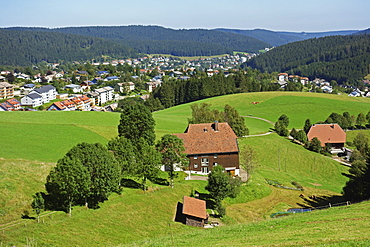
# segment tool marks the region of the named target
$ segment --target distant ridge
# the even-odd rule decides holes
[[[361,35],[330,36],[319,38],[314,38],[302,41],[291,43],[277,47],[262,55],[255,57],[244,64],[242,66],[258,69],[264,72],[285,72],[291,75],[296,75],[308,77],[312,80],[316,78],[322,78],[328,81],[334,80],[341,84],[347,84],[356,85],[363,80],[365,76],[369,74],[370,54],[370,34],[363,34]]]
[[[230,55],[233,51],[248,52],[256,52],[267,47],[271,47],[271,45],[265,42],[252,37],[234,33],[226,33],[213,30],[201,29],[181,29],[177,30],[158,26],[147,26],[133,25],[131,26],[102,26],[80,27],[71,27],[50,29],[46,28],[13,27],[8,29],[23,31],[35,31],[54,32],[70,34],[75,34],[93,37],[97,37],[123,44],[132,48],[141,53],[154,54],[152,53],[167,54],[182,56],[217,55],[228,53]]]
[[[332,31],[324,32],[291,32],[273,31],[262,29],[247,30],[235,29],[227,29],[219,28],[214,30],[232,33],[236,33],[247,36],[255,38],[270,44],[273,46],[278,46],[298,41],[300,41],[312,38],[318,38],[327,36],[342,35],[350,35],[359,32],[359,30]]]

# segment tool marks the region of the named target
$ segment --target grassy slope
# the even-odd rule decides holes
[[[38,244],[53,244],[71,241],[76,245],[119,244],[179,232],[195,231],[193,229],[172,222],[175,204],[185,195],[189,194],[192,188],[204,189],[205,182],[191,181],[184,181],[173,191],[166,188],[156,191],[150,199],[146,200],[141,191],[125,190],[122,196],[114,196],[98,210],[92,211],[76,208],[74,215],[71,219],[60,213],[45,217],[45,225],[37,225],[33,222],[27,223],[28,228],[16,227],[5,231],[5,235],[0,238],[7,243],[25,243],[26,239],[36,236]],[[273,179],[288,185],[293,179],[306,187],[305,193],[325,196],[338,195],[346,179],[341,175],[346,169],[325,157],[309,152],[301,147],[273,134],[268,136],[244,138],[240,140],[241,146],[248,144],[256,150],[260,167],[248,185],[244,186],[241,194],[238,198],[225,200],[229,217],[225,221],[244,223],[262,219],[275,212],[293,206],[306,205],[310,203],[299,198],[296,191],[277,190],[264,184],[264,177]],[[18,149],[10,148],[19,145],[24,149],[28,147],[22,145],[21,137],[27,135],[38,140],[38,136],[47,125],[52,125],[57,129],[62,126],[67,128],[65,134],[53,136],[51,131],[50,138],[33,151],[38,154],[38,160],[54,162],[76,143],[89,138],[93,141],[105,142],[117,134],[116,129],[119,119],[119,114],[101,113],[83,113],[79,112],[71,113],[45,112],[23,113],[0,113],[0,126],[13,126],[6,131],[7,139],[0,137],[1,143],[9,143],[10,156],[19,156],[22,152]],[[355,99],[347,97],[319,94],[281,93],[253,93],[226,96],[204,100],[220,109],[227,103],[237,108],[241,114],[264,117],[274,122],[282,113],[270,108],[284,108],[292,123],[302,125],[308,116],[314,121],[325,119],[333,111],[339,112],[348,111],[352,114],[367,112],[368,99]],[[8,188],[2,196],[8,199],[5,203],[12,214],[6,219],[13,219],[23,211],[11,209],[12,199],[19,196],[18,202],[22,209],[27,207],[33,193],[42,189],[45,177],[52,165],[35,162],[6,160],[1,162],[0,177],[0,188]],[[157,124],[156,129],[158,136],[168,133],[179,133],[184,131],[191,113],[189,103],[154,113]],[[299,95],[306,97],[311,96],[312,108],[307,115],[301,115],[302,110],[291,102],[298,102]],[[270,125],[259,120],[247,119],[252,134],[267,131]],[[75,139],[65,139],[74,128],[88,132]],[[44,152],[52,144],[57,151],[53,157],[45,156]],[[324,112],[320,105],[315,106],[316,98],[330,106]],[[250,105],[250,101],[260,101],[260,105]],[[26,126],[34,126],[36,136]],[[59,231],[66,231],[65,238],[60,237]],[[279,172],[277,156],[280,151],[280,170]],[[318,183],[322,185],[316,188],[311,183]],[[57,148],[64,145],[65,151]],[[5,153],[0,150],[0,158]],[[92,234],[97,237],[90,240]],[[151,215],[158,210],[158,215]],[[136,210],[141,208],[141,214]],[[171,223],[171,228],[165,228]],[[93,230],[96,225],[99,230]],[[77,232],[80,237],[75,237]],[[152,217],[159,221],[153,221]],[[280,101],[283,106],[279,107]],[[15,134],[19,132],[24,135]]]
[[[0,126],[1,132],[0,140],[2,147],[0,150],[0,157],[11,159],[17,159],[17,158],[47,162],[55,162],[59,159],[71,148],[78,143],[83,142],[94,142],[107,143],[107,141],[117,135],[117,127],[120,115],[112,113],[82,112],[0,112]]]
[[[167,235],[166,237],[154,238],[137,242],[137,246],[370,246],[370,235],[365,233],[370,226],[370,218],[368,213],[370,209],[370,202],[366,202],[359,204],[355,204],[348,207],[332,208],[330,209],[294,215],[277,219],[271,219],[260,222],[248,224],[241,224],[213,229],[204,229],[200,231],[195,230],[191,232],[182,234]]]
[[[267,119],[275,123],[280,115],[285,114],[289,117],[290,121],[289,128],[302,128],[306,119],[310,118],[311,122],[324,121],[333,111],[341,114],[347,110],[352,115],[356,115],[362,111],[365,115],[370,108],[370,99],[366,98],[355,98],[344,95],[319,94],[313,93],[287,92],[263,92],[261,93],[253,93],[237,94],[211,98],[199,101],[197,103],[205,102],[212,105],[211,108],[222,110],[225,104],[235,107],[242,116],[250,115]],[[183,132],[187,126],[187,119],[191,117],[191,110],[189,106],[194,103],[189,103],[166,109],[153,114],[157,122],[157,132],[160,136],[166,133],[174,133]],[[270,126],[266,123],[262,123],[257,120],[246,120],[247,121],[253,121],[249,127],[251,128],[251,135],[262,132],[260,125],[263,124],[266,132]],[[255,101],[260,103],[256,105],[250,104]]]

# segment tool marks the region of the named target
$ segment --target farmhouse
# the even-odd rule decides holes
[[[207,223],[208,217],[208,216],[206,212],[206,202],[203,200],[198,199],[186,196],[184,196],[183,203],[183,209],[182,214],[184,215],[185,219],[185,224],[187,225],[200,227],[204,227],[204,224]]]
[[[308,140],[310,141],[315,137],[316,137],[320,140],[321,144],[323,147],[329,144],[330,145],[332,149],[332,153],[342,151],[340,150],[344,148],[344,144],[346,141],[346,134],[343,130],[339,125],[335,123],[336,124],[316,124],[312,125],[308,133],[307,134]]]
[[[193,173],[208,174],[214,166],[221,165],[224,167],[227,172],[234,176],[239,174],[239,150],[237,142],[237,137],[231,128],[228,123],[218,123],[216,120],[214,123],[190,124],[185,131],[185,133],[177,134],[173,134],[183,140],[186,154],[189,159],[189,165],[188,170]]]

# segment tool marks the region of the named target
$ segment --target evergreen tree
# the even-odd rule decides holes
[[[294,139],[298,139],[296,138],[297,136],[297,132],[295,128],[293,128],[290,133],[290,136]]]
[[[306,134],[308,133],[312,125],[310,119],[306,119],[303,129]]]
[[[278,122],[279,120],[285,127],[286,129],[289,125],[289,118],[284,114],[283,114],[278,118]]]
[[[37,220],[39,224],[40,221],[40,215],[41,211],[45,209],[45,204],[43,196],[43,193],[39,192],[38,192],[34,195],[33,196],[33,200],[31,204],[32,207],[35,211],[37,215]]]

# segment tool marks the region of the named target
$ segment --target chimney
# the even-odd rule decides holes
[[[216,121],[218,120],[214,121],[214,131],[217,132],[219,131],[218,121]]]

